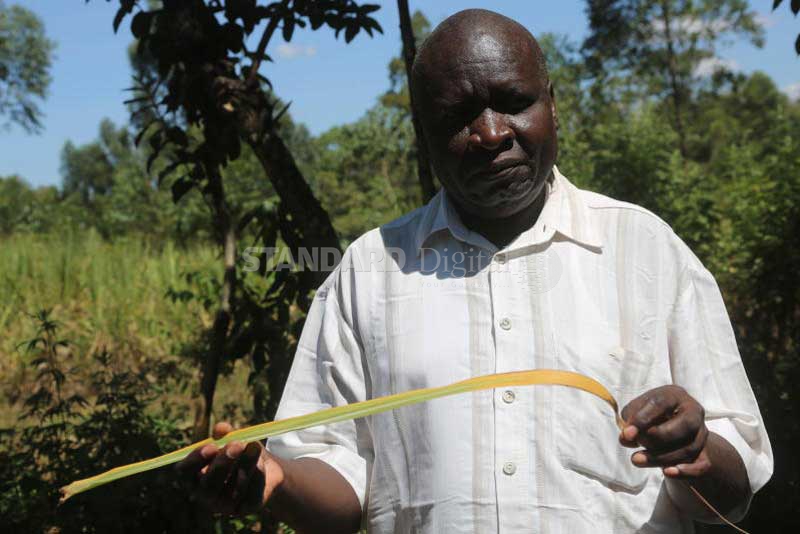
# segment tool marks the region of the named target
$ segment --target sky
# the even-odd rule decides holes
[[[122,102],[127,98],[124,89],[131,85],[127,48],[131,40],[128,17],[123,23],[118,34],[113,33],[112,20],[119,2],[114,0],[6,0],[6,5],[19,4],[36,13],[43,21],[47,36],[57,44],[51,73],[53,80],[43,105],[43,132],[30,135],[16,125],[0,132],[0,176],[18,175],[34,186],[60,184],[60,151],[68,140],[78,145],[91,142],[97,138],[100,121],[107,117],[119,125],[127,123],[127,112]],[[296,121],[305,123],[313,134],[318,134],[335,125],[357,120],[389,86],[387,64],[401,49],[395,0],[369,0],[383,6],[375,15],[385,31],[373,38],[362,32],[348,46],[326,27],[316,31],[297,29],[290,44],[274,38],[267,52],[275,59],[262,72],[271,80],[278,95],[291,102],[290,111]],[[735,42],[719,51],[720,60],[730,67],[748,73],[759,69],[769,74],[784,91],[796,98],[800,97],[800,59],[794,54],[793,43],[800,29],[800,18],[794,18],[786,5],[771,13],[772,0],[750,0],[766,30],[766,45],[760,50],[745,42]],[[560,33],[579,44],[588,31],[584,0],[496,0],[492,1],[410,0],[410,10],[421,9],[434,25],[458,10],[473,7],[492,9],[519,21],[536,35],[545,32]]]

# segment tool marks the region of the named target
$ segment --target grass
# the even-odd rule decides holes
[[[121,238],[111,242],[103,241],[94,231],[57,235],[16,235],[0,238],[0,390],[0,428],[15,425],[19,411],[19,400],[24,397],[30,373],[23,364],[26,356],[17,346],[33,336],[36,327],[29,315],[40,309],[52,308],[53,318],[60,322],[59,336],[72,342],[70,359],[78,366],[91,365],[91,353],[105,346],[129,365],[138,366],[171,358],[178,361],[189,377],[186,389],[196,388],[199,381],[196,366],[178,356],[181,346],[192,341],[212,320],[212,315],[196,302],[174,302],[165,296],[168,288],[185,289],[183,274],[194,270],[218,275],[221,271],[216,251],[211,245],[194,245],[182,247],[172,242],[155,246],[142,237]],[[220,413],[225,406],[251,407],[246,385],[247,366],[239,365],[232,375],[221,380],[216,405]],[[187,409],[192,391],[175,391],[170,401]]]

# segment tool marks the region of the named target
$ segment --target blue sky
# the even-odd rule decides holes
[[[49,96],[42,106],[44,131],[38,135],[30,135],[14,125],[9,131],[0,131],[0,176],[18,174],[33,185],[60,184],[60,151],[67,139],[79,145],[96,139],[101,118],[108,117],[120,125],[127,121],[123,89],[131,84],[126,49],[131,39],[127,19],[116,36],[110,26],[119,1],[90,0],[6,0],[6,4],[18,3],[30,9],[43,19],[48,36],[57,43]],[[366,34],[360,35],[349,45],[335,39],[331,30],[297,31],[289,45],[275,38],[268,51],[276,61],[265,71],[279,95],[292,101],[290,110],[295,119],[305,123],[315,135],[334,125],[355,120],[365,112],[388,87],[387,65],[390,58],[399,52],[400,42],[395,0],[371,0],[384,6],[376,14],[385,34],[370,39]],[[759,50],[746,43],[735,43],[720,52],[720,57],[744,72],[765,71],[787,92],[800,97],[800,61],[793,52],[793,42],[800,29],[800,18],[794,18],[785,4],[775,13],[770,12],[772,0],[750,1],[766,28],[766,46]],[[584,0],[506,0],[484,1],[432,0],[427,2],[410,0],[411,9],[422,9],[434,24],[460,9],[475,7],[493,9],[519,21],[534,33],[553,32],[564,34],[579,43],[587,32]]]

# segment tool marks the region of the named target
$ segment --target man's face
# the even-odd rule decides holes
[[[446,190],[462,211],[484,219],[501,219],[515,214],[528,207],[541,195],[557,155],[556,112],[552,89],[541,70],[528,36],[519,32],[482,30],[463,39],[455,35],[448,41],[437,45],[416,84],[423,124],[435,169]]]

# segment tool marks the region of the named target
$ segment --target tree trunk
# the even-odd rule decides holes
[[[397,0],[400,23],[400,29],[403,47],[403,55],[405,63],[412,118],[416,139],[418,171],[418,176],[423,197],[423,202],[427,203],[436,193],[434,186],[428,149],[420,121],[418,109],[411,81],[413,63],[416,53],[416,47],[407,0]]]
[[[306,247],[310,254],[316,247],[318,256],[312,256],[323,261],[325,251],[334,252],[340,257],[341,249],[338,238],[327,213],[313,193],[297,165],[292,155],[279,135],[274,130],[264,134],[260,140],[247,139],[262,165],[281,200],[281,209],[289,216],[297,238],[297,243],[290,242],[293,236],[283,236],[292,249],[301,246]],[[312,270],[308,271],[310,283],[316,288],[323,283],[329,272],[322,270],[322,265],[315,265]]]
[[[235,266],[236,256],[236,235],[235,228],[226,199],[221,177],[216,170],[209,174],[209,193],[217,227],[221,234],[221,244],[223,251],[223,259],[224,273],[219,305],[212,328],[209,351],[203,363],[201,379],[202,408],[197,411],[194,426],[194,440],[199,441],[208,437],[215,393],[222,361],[226,352],[228,335],[232,314],[232,299],[236,288],[237,278]]]
[[[687,155],[686,135],[683,122],[682,111],[682,97],[677,64],[677,60],[673,43],[671,23],[671,15],[668,0],[661,3],[664,26],[665,37],[667,48],[667,69],[670,81],[674,115],[674,124],[679,140],[679,147],[681,154],[685,159]]]

